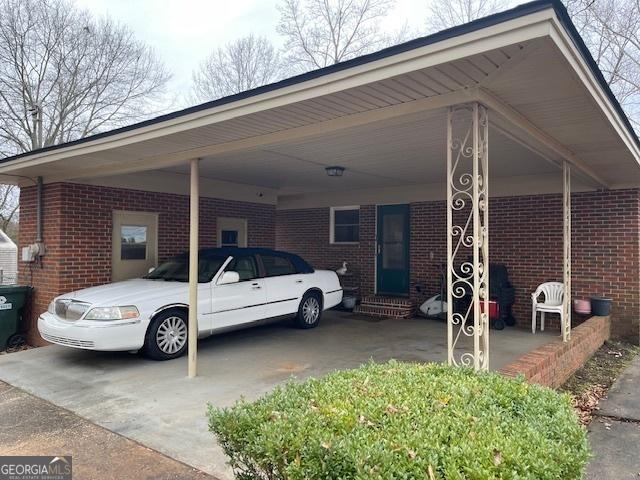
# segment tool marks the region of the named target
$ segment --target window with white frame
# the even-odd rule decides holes
[[[345,207],[332,207],[330,211],[330,243],[359,243],[359,206],[347,206]]]

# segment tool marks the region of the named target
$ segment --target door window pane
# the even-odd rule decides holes
[[[291,262],[285,257],[266,255],[262,255],[261,257],[265,270],[266,276],[268,277],[292,274],[296,273],[295,269]]]
[[[221,230],[221,247],[238,247],[238,230]]]
[[[396,269],[400,270],[406,268],[406,261],[404,237],[405,233],[404,222],[404,215],[400,214],[388,214],[383,217],[382,261],[384,269]]]
[[[145,260],[147,256],[147,226],[141,226],[121,225],[121,260]]]
[[[359,208],[350,208],[348,209],[340,209],[332,210],[333,234],[332,242],[337,243],[351,243],[359,241]]]

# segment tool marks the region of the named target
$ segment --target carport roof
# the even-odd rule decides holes
[[[538,0],[464,24],[426,36],[418,38],[365,55],[319,69],[308,72],[273,83],[172,112],[147,120],[64,143],[52,145],[31,151],[0,159],[2,163],[9,162],[15,159],[59,149],[130,131],[222,105],[231,103],[326,75],[372,62],[410,50],[436,43],[444,40],[546,9],[553,8],[559,19],[574,42],[601,86],[618,112],[638,146],[640,142],[626,114],[608,84],[570,18],[565,7],[560,0]]]
[[[640,170],[636,172],[640,156],[640,142],[626,116],[559,0],[541,0],[525,4],[504,12],[331,66],[138,123],[81,139],[28,152],[0,160],[0,174],[29,176],[44,175],[47,182],[67,178],[89,178],[99,170],[102,176],[108,171],[118,174],[155,168],[174,167],[190,154],[215,159],[217,155],[255,151],[256,146],[281,143],[281,132],[298,130],[289,140],[322,135],[340,128],[345,129],[401,114],[445,107],[461,100],[489,102],[489,108],[497,107],[503,119],[492,118],[496,127],[512,139],[557,164],[560,158],[571,158],[581,171],[602,186],[620,186],[624,182],[640,182]],[[459,67],[463,62],[480,58],[481,47],[465,48],[482,39],[485,50],[494,44],[495,52],[507,52],[509,63],[518,65],[518,49],[533,57],[539,48],[542,52],[539,57],[557,52],[568,59],[573,53],[562,50],[557,42],[568,41],[586,67],[582,67],[589,78],[582,77],[581,90],[559,107],[555,99],[545,97],[544,114],[536,104],[525,74],[510,72],[521,68],[496,62],[483,73],[505,91],[494,89],[473,78],[473,62],[468,73]],[[456,88],[436,82],[427,86],[417,84],[411,76],[412,70],[426,72],[425,65],[444,65],[445,82],[450,81]],[[506,71],[523,84],[515,89],[496,74]],[[376,105],[375,96],[366,96],[370,84],[388,94]],[[461,38],[465,38],[448,59],[437,55]],[[506,123],[524,130],[534,131],[537,140],[525,139]],[[404,98],[391,88],[397,79],[400,86],[409,84]],[[623,168],[602,178],[601,170],[613,167],[616,161]],[[586,100],[590,95],[599,108],[599,118]],[[539,132],[526,118],[530,113],[538,120]],[[323,123],[335,122],[329,129],[309,130]],[[553,29],[559,27],[567,38],[559,40]],[[56,161],[55,174],[43,165]],[[516,28],[524,31],[520,36],[508,36]],[[560,132],[557,141],[550,137],[550,130]],[[125,170],[121,164],[124,158],[132,160]],[[326,108],[331,105],[331,112],[313,109],[318,106]],[[520,105],[530,109],[519,116]],[[346,96],[352,102],[349,106],[341,103]],[[550,117],[556,119],[547,125],[540,124]],[[490,43],[499,35],[505,37],[500,42]],[[422,63],[421,55],[434,58]],[[541,26],[550,19],[554,27]],[[577,85],[565,84],[568,92]],[[259,137],[258,144],[246,140]],[[566,70],[559,70],[557,74],[566,76]],[[524,95],[520,93],[526,88],[530,91]],[[515,22],[513,27],[501,26]],[[69,159],[64,165],[57,161]],[[233,178],[227,181],[243,182]]]

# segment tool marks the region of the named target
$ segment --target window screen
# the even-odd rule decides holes
[[[332,242],[337,243],[351,243],[359,241],[359,208],[354,208],[352,209],[337,209],[333,211],[333,237]]]
[[[278,256],[266,255],[262,255],[261,257],[265,270],[266,276],[269,277],[292,274],[296,273],[295,269],[291,262],[287,258]]]
[[[121,260],[145,260],[147,256],[147,226],[141,226],[121,225]]]

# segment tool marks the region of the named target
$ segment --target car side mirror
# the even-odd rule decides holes
[[[234,271],[225,271],[219,279],[217,283],[219,285],[238,283],[240,279],[239,276],[238,272]]]
[[[153,272],[155,269],[155,267],[150,267],[148,271],[149,274]]]

